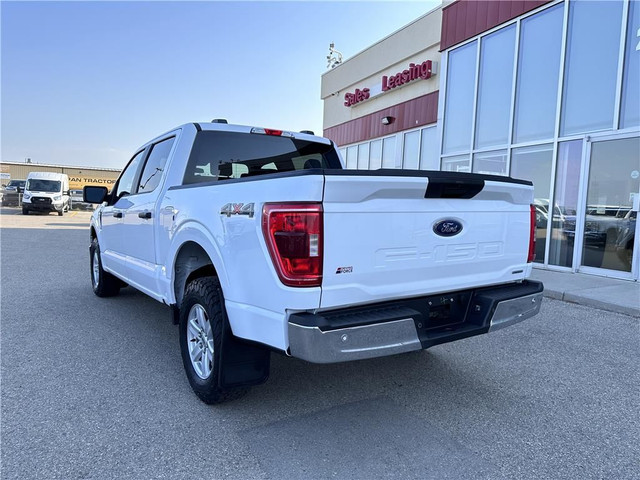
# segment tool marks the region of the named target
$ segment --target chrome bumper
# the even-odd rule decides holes
[[[289,335],[290,351],[292,356],[314,363],[332,363],[391,355],[422,349],[413,318],[408,318],[390,322],[323,331],[318,327],[310,327],[289,323]]]
[[[343,319],[341,324],[327,323],[327,315],[306,313],[304,322],[292,322],[293,314],[288,323],[289,349],[291,356],[314,363],[333,363],[379,357],[419,350],[432,346],[498,330],[515,324],[532,317],[539,312],[543,297],[541,283],[540,289],[534,293],[520,291],[519,294],[530,293],[514,298],[495,299],[492,307],[486,306],[481,319],[473,318],[471,313],[467,313],[464,318],[459,319],[455,328],[432,329],[426,324],[430,314],[410,309],[401,304],[398,311],[405,312],[405,316],[390,313],[386,315],[380,311],[369,314],[361,312],[354,313],[360,326],[349,326],[344,324],[344,317],[351,315],[347,312],[335,312]],[[471,302],[471,306],[475,306],[476,302],[474,297]]]
[[[490,324],[489,332],[493,332],[520,322],[536,315],[540,310],[543,296],[542,292],[532,295],[504,301],[499,303],[491,319]]]

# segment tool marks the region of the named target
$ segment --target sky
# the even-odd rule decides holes
[[[386,2],[160,2],[59,2],[1,1],[0,6],[0,101],[0,161],[24,162],[27,157],[36,163],[122,168],[138,146],[183,123],[223,118],[232,123],[297,131],[307,129],[322,133],[321,74],[327,70],[327,57],[331,41],[347,59],[437,6],[439,1]]]

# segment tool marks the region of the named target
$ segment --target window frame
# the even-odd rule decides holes
[[[155,146],[166,141],[173,140],[165,165],[162,172],[166,171],[167,166],[176,146],[177,135],[175,133],[171,135],[154,142],[146,147],[147,151],[141,168],[137,177],[136,184],[137,186],[134,193],[133,191],[131,194],[142,195],[154,192],[161,184],[159,182],[152,190],[140,192],[140,183],[142,176],[151,157],[151,155]]]
[[[137,185],[142,171],[141,168],[146,162],[146,158],[149,151],[149,144],[144,147],[137,149],[135,154],[129,160],[116,181],[109,195],[110,199],[108,203],[110,205],[116,204],[121,197],[117,196],[118,189],[123,176],[134,160],[138,155],[142,154],[141,160],[134,174],[132,185]],[[135,195],[137,192],[130,192],[125,196]]]

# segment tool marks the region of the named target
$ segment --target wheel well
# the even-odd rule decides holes
[[[97,236],[95,229],[92,226],[90,229],[90,240],[93,241]]]
[[[176,258],[174,269],[174,290],[177,307],[181,304],[186,285],[194,279],[206,276],[218,276],[213,264],[207,253],[201,246],[194,242],[186,242],[180,249]]]

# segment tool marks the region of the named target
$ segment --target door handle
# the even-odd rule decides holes
[[[152,217],[152,213],[149,211],[138,212],[138,217],[144,219],[149,219]]]
[[[123,218],[123,212],[113,212],[113,217],[118,218]]]

